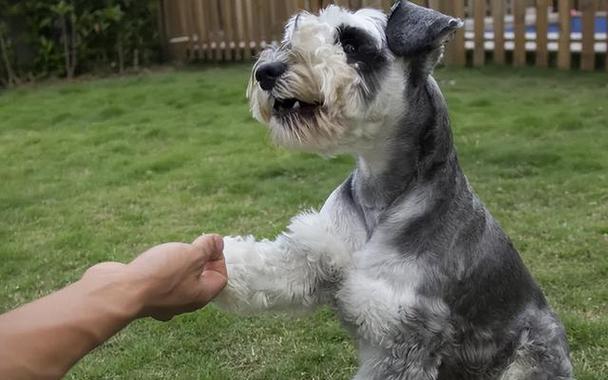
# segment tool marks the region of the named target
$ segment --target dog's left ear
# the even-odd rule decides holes
[[[393,7],[388,19],[386,34],[388,46],[394,55],[408,59],[421,58],[430,59],[431,68],[435,65],[441,54],[432,54],[433,52],[441,49],[452,33],[464,25],[461,20],[443,14],[437,11],[419,6],[408,1],[404,0],[396,3]]]

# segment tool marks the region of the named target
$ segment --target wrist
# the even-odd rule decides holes
[[[130,275],[125,266],[110,273],[89,276],[85,276],[78,282],[80,287],[86,292],[87,297],[93,301],[96,305],[101,305],[119,322],[128,323],[139,317],[145,306],[145,287],[142,281]]]

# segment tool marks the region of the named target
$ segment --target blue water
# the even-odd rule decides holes
[[[608,33],[607,26],[607,22],[606,17],[595,16],[595,33]],[[571,19],[571,33],[582,33],[582,21],[580,16],[573,16]],[[549,33],[553,33],[551,32],[558,33],[559,31],[559,24],[555,23],[551,23],[548,28]],[[536,25],[526,26],[526,32],[530,33],[534,33],[536,30]],[[511,27],[505,29],[508,32],[513,32],[513,28]]]

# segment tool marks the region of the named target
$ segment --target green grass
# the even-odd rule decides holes
[[[271,145],[265,130],[250,118],[244,94],[249,67],[233,66],[186,72],[170,72],[69,84],[52,84],[0,93],[0,310],[7,310],[76,280],[88,266],[103,260],[127,260],[153,244],[172,240],[189,241],[202,231],[226,234],[252,233],[260,237],[274,237],[298,210],[318,206],[351,169],[352,159],[346,156],[328,160],[312,155],[287,152]],[[606,75],[489,68],[482,70],[441,70],[436,74],[448,98],[460,160],[473,186],[512,238],[567,327],[578,380],[605,379],[608,372],[608,82]],[[234,317],[211,308],[164,323],[140,320],[82,361],[68,376],[73,379],[347,379],[356,371],[356,356],[351,340],[328,309],[308,317]]]

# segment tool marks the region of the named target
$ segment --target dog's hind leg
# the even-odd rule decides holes
[[[569,350],[564,329],[555,314],[547,308],[536,310],[532,308],[527,311],[528,315],[527,328],[521,334],[518,348],[512,362],[501,375],[500,380],[573,380],[572,367],[569,356]]]
[[[372,346],[365,348],[359,340],[360,358],[361,365],[353,380],[437,380],[440,361],[439,357],[434,357],[426,355],[423,361],[400,356],[401,353],[389,349]],[[413,347],[408,348],[414,352],[417,348]],[[397,351],[402,347],[396,347]]]
[[[367,331],[366,336],[360,336],[358,342],[361,367],[355,379],[382,380],[439,380],[439,370],[445,354],[445,348],[450,345],[452,330],[448,322],[449,312],[445,304],[438,300],[430,300],[419,294],[416,298],[417,304],[405,308],[395,307],[398,311],[396,315],[401,319],[397,324],[390,325],[396,321],[386,311],[390,312],[391,308],[381,308],[385,322],[384,327],[368,329],[365,325],[370,318],[359,325],[359,332]],[[375,304],[373,309],[377,312],[378,308]],[[450,376],[449,380],[456,380]]]
[[[226,288],[215,301],[221,308],[240,313],[249,313],[267,310],[277,311],[308,310],[325,301],[327,294],[324,290],[340,279],[343,269],[350,264],[350,252],[336,234],[328,217],[318,213],[304,213],[294,218],[287,231],[279,236],[273,241],[267,240],[257,241],[252,237],[225,237],[225,253],[228,270],[229,280]]]

